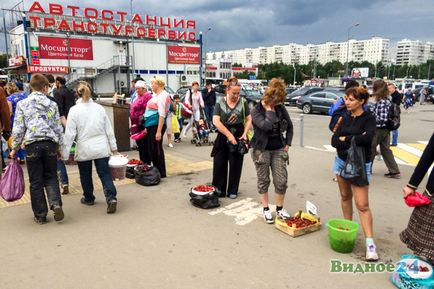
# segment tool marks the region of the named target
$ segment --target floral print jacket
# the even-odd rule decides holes
[[[39,141],[44,141],[48,140],[57,143],[60,147],[63,146],[63,129],[60,120],[58,108],[57,104],[41,92],[33,92],[25,99],[18,102],[15,113],[14,126],[12,131],[13,141],[13,149],[18,149],[21,144],[27,145]]]

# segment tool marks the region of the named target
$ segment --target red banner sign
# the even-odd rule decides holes
[[[30,73],[45,73],[64,74],[68,73],[68,67],[62,66],[34,66],[28,65],[27,68],[27,72]]]
[[[93,55],[92,40],[88,40],[68,38],[47,37],[39,36],[38,38],[39,44],[40,58],[51,59],[68,59],[68,53],[69,55],[69,59],[74,60],[93,60]]]
[[[168,46],[168,63],[177,64],[200,64],[200,47],[178,46]]]

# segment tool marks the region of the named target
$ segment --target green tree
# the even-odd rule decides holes
[[[4,68],[8,67],[8,63],[7,54],[1,54],[0,57],[0,68]]]

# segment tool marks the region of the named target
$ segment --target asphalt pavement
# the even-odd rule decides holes
[[[165,147],[169,176],[156,187],[142,187],[129,180],[117,182],[119,204],[117,214],[106,215],[106,207],[100,185],[96,187],[96,205],[92,207],[84,206],[79,202],[81,192],[76,166],[67,166],[71,178],[72,194],[63,197],[65,216],[64,222],[56,223],[50,213],[48,224],[38,225],[33,222],[30,205],[26,199],[14,204],[0,203],[0,285],[1,289],[43,288],[262,288],[394,288],[389,281],[390,273],[371,273],[359,274],[330,272],[331,260],[338,259],[356,264],[364,264],[364,238],[360,229],[354,252],[349,254],[335,253],[329,246],[326,223],[329,218],[342,216],[337,185],[332,179],[331,168],[335,154],[326,148],[330,143],[330,133],[327,128],[328,117],[323,115],[304,115],[304,147],[300,147],[300,109],[288,108],[294,122],[295,134],[290,153],[288,189],[284,207],[292,212],[304,209],[306,200],[315,203],[322,221],[322,230],[295,238],[286,235],[263,221],[256,188],[256,175],[250,155],[245,156],[239,196],[237,200],[221,199],[221,207],[213,210],[203,210],[193,207],[189,202],[188,191],[194,185],[210,182],[212,177],[212,161],[209,146],[196,147],[186,140],[172,148]],[[383,178],[383,174],[387,172],[383,162],[376,160],[370,190],[370,204],[374,217],[374,235],[382,263],[393,263],[399,260],[400,255],[411,252],[400,242],[398,235],[406,226],[412,210],[403,203],[401,189],[408,180],[414,168],[410,162],[400,165],[402,176],[400,180]],[[399,143],[424,143],[433,133],[434,105],[416,106],[411,114],[403,114]],[[129,157],[137,157],[137,151],[130,151]],[[95,185],[100,181],[94,176]],[[354,219],[359,221],[356,213]]]

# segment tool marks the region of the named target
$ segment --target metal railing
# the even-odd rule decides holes
[[[68,84],[72,83],[81,79],[90,78],[95,78],[100,75],[110,72],[117,68],[121,66],[125,67],[129,67],[132,62],[132,56],[127,57],[126,55],[115,55],[110,59],[104,62],[95,68],[75,68],[74,71],[69,73],[66,77]]]

